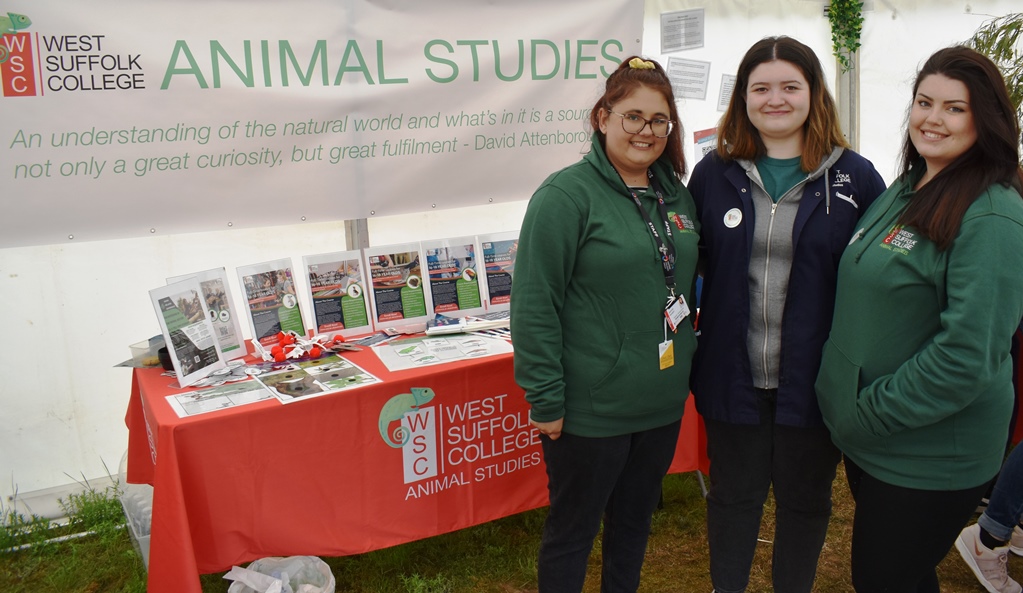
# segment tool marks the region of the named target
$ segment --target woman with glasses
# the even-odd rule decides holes
[[[520,232],[511,308],[515,377],[531,406],[530,421],[538,429],[548,476],[550,507],[542,535],[538,566],[539,593],[576,593],[583,589],[589,555],[603,520],[601,591],[636,592],[653,514],[659,499],[661,482],[673,458],[688,390],[689,370],[696,343],[689,306],[693,301],[696,272],[698,232],[693,201],[681,181],[686,169],[681,141],[682,131],[670,81],[659,64],[636,57],[625,60],[607,79],[604,92],[591,111],[592,138],[590,151],[578,162],[550,175],[531,197]]]
[[[773,591],[788,593],[811,591],[831,511],[831,488],[840,456],[823,424],[814,389],[823,347],[831,325],[838,261],[863,212],[886,187],[872,164],[848,148],[818,58],[809,47],[790,37],[770,37],[753,44],[739,64],[734,94],[718,128],[717,149],[696,165],[690,184],[701,225],[702,284],[699,347],[694,361],[692,387],[697,407],[705,422],[710,470],[707,519],[711,579],[716,593],[745,592],[759,536],[764,503],[773,486],[776,531],[761,538],[771,542]]]

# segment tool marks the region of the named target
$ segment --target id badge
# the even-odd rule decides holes
[[[674,362],[673,341],[667,339],[665,342],[658,344],[659,354],[659,369],[664,370],[673,366]]]
[[[665,309],[665,317],[668,325],[672,332],[676,332],[678,325],[689,315],[690,310],[683,296],[679,295],[670,297]]]

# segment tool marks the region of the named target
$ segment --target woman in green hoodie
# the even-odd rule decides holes
[[[1013,402],[1010,340],[1023,315],[1023,176],[1019,163],[1020,130],[1004,83],[996,66],[982,54],[962,46],[939,50],[927,60],[916,78],[904,145],[901,177],[865,212],[859,229],[840,261],[834,321],[816,385],[820,407],[835,443],[844,454],[847,477],[856,503],[852,541],[852,579],[857,592],[938,592],[937,567],[970,517],[1002,461]]]
[[[661,482],[674,455],[689,383],[689,371],[696,342],[687,303],[694,303],[698,234],[694,202],[681,181],[685,168],[681,127],[670,80],[659,64],[636,57],[625,60],[607,79],[604,92],[591,111],[592,140],[589,152],[579,161],[547,177],[531,198],[521,227],[511,303],[515,377],[531,406],[530,421],[538,429],[547,471],[550,506],[542,536],[538,565],[539,593],[573,593],[582,591],[591,547],[603,521],[602,591],[636,592],[653,512],[659,499]]]

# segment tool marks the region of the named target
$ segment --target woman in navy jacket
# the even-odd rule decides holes
[[[739,66],[734,94],[719,127],[717,149],[698,163],[689,184],[703,229],[701,236],[702,289],[698,347],[692,373],[692,388],[698,409],[705,421],[711,466],[707,516],[712,582],[717,593],[746,590],[765,500],[772,485],[776,503],[776,525],[773,550],[773,585],[778,593],[810,592],[831,511],[831,487],[840,456],[823,424],[814,391],[823,346],[831,326],[838,263],[862,213],[886,187],[871,163],[848,148],[818,58],[808,46],[786,36],[762,39],[749,49]]]

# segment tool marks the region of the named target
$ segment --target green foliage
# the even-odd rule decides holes
[[[846,72],[853,68],[852,55],[859,49],[863,20],[862,12],[863,2],[859,0],[832,0],[828,12],[828,17],[832,32],[833,52],[841,67],[842,72]]]
[[[988,21],[978,29],[968,43],[972,47],[991,58],[1003,73],[1011,99],[1016,110],[1017,121],[1023,121],[1023,13],[1011,13]]]
[[[133,549],[118,498],[117,485],[99,491],[87,485],[81,494],[73,494],[60,503],[68,518],[67,524],[57,524],[34,515],[27,518],[14,510],[0,507],[0,591],[7,593],[105,592],[144,593],[146,589],[146,574],[144,565]]]
[[[69,520],[67,527],[71,532],[92,531],[102,536],[123,529],[125,525],[125,518],[118,497],[119,492],[115,484],[101,492],[91,488],[79,494],[71,494],[66,501],[62,499],[58,501]]]
[[[28,546],[24,549],[30,549],[41,544],[51,537],[49,521],[35,515],[27,517],[11,509],[0,506],[0,522],[4,526],[0,532],[0,550],[11,550]]]

